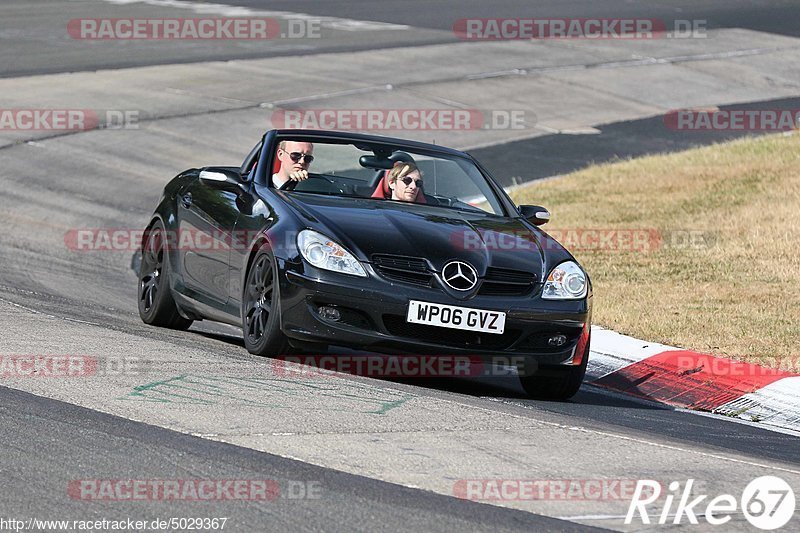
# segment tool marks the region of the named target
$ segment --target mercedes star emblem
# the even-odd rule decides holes
[[[451,261],[445,265],[442,271],[442,277],[445,283],[450,287],[458,291],[467,291],[473,289],[477,283],[478,279],[477,271],[470,264],[460,261]]]

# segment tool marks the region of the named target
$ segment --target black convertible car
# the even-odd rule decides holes
[[[569,252],[538,228],[550,218],[546,208],[516,205],[473,157],[463,152],[419,142],[352,133],[296,130],[274,130],[267,132],[239,167],[206,167],[187,170],[168,182],[144,236],[139,270],[138,305],[142,320],[148,324],[185,330],[195,320],[214,320],[242,327],[246,349],[254,354],[277,357],[292,347],[343,346],[382,353],[461,354],[490,359],[499,355],[515,356],[522,385],[532,396],[563,399],[574,395],[583,379],[589,354],[592,293],[589,278]]]

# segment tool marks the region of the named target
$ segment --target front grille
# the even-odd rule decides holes
[[[490,267],[487,271],[478,294],[485,295],[516,296],[523,296],[529,294],[537,281],[537,275],[528,272]]]
[[[428,270],[427,264],[424,259],[420,258],[402,256],[386,255],[373,255],[372,262],[377,265],[387,268],[391,268],[417,272],[427,272]]]
[[[427,263],[421,258],[387,255],[374,255],[372,258],[372,263],[378,273],[385,278],[395,281],[430,287],[433,279],[432,275],[428,269]]]
[[[385,314],[382,318],[386,329],[394,336],[413,339],[452,347],[482,350],[500,350],[508,348],[519,338],[520,332],[516,330],[508,330],[501,334],[496,334],[466,331],[419,324],[408,323],[404,316]]]

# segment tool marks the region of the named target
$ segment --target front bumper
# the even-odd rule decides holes
[[[368,278],[361,278],[314,269],[305,264],[279,260],[281,315],[281,330],[291,339],[299,342],[331,344],[382,353],[435,355],[440,354],[466,355],[494,360],[499,356],[521,356],[534,361],[539,366],[569,365],[580,361],[581,356],[575,357],[581,338],[586,342],[591,318],[591,296],[578,301],[550,301],[539,298],[540,286],[532,295],[524,297],[477,296],[464,300],[456,300],[440,290],[385,280],[367,264]],[[408,301],[415,300],[506,312],[506,325],[504,334],[479,333],[440,327],[406,323]],[[338,307],[342,317],[338,322],[322,318],[317,311],[322,305]],[[562,334],[567,340],[560,346],[549,345],[549,339]]]

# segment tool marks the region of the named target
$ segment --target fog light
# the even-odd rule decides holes
[[[548,338],[548,345],[554,347],[559,347],[564,345],[567,341],[567,337],[564,335],[556,335]]]
[[[338,322],[341,318],[341,314],[339,310],[334,307],[330,306],[322,306],[318,308],[318,313],[320,317],[326,320],[336,321]]]

